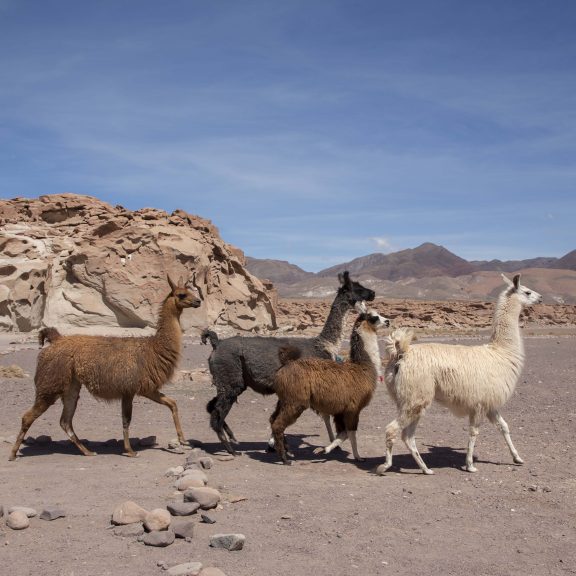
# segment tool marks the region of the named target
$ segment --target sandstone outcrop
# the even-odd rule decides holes
[[[222,240],[216,227],[208,220],[177,210],[171,214],[152,208],[131,211],[120,206],[112,206],[93,197],[71,194],[58,194],[29,199],[0,200],[0,331],[29,331],[45,325],[58,327],[66,331],[92,331],[96,328],[154,328],[159,304],[168,292],[167,272],[176,280],[181,276],[189,277],[203,299],[201,308],[186,310],[182,317],[183,328],[201,328],[215,324],[245,331],[276,328],[274,290],[246,271],[243,253]]]

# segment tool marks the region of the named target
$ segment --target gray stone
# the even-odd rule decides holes
[[[213,466],[214,460],[210,457],[203,457],[199,459],[200,465],[205,469],[211,469]]]
[[[17,510],[10,513],[7,518],[6,525],[13,530],[21,530],[29,527],[30,523],[28,516],[22,511]]]
[[[230,551],[240,550],[243,548],[245,541],[245,535],[239,533],[237,534],[217,534],[213,535],[210,539],[210,546],[216,548],[222,548],[226,549]]]
[[[176,488],[181,491],[184,491],[190,488],[195,487],[202,487],[206,485],[208,480],[207,476],[202,470],[198,469],[187,469],[184,473],[179,479],[176,484]]]
[[[184,502],[198,502],[201,509],[206,510],[214,508],[217,506],[221,499],[221,495],[219,491],[213,488],[205,487],[199,488],[191,488],[184,492]]]
[[[203,451],[199,448],[193,448],[190,452],[186,458],[186,463],[189,464],[195,463],[204,455]]]
[[[121,537],[135,537],[143,535],[145,531],[142,523],[135,523],[131,524],[125,525],[115,527],[113,531],[114,535]]]
[[[138,540],[148,546],[163,547],[169,546],[174,542],[175,538],[175,532],[170,528],[167,530],[150,532],[144,534],[138,538]]]
[[[174,467],[168,468],[164,475],[167,477],[177,477],[181,475],[184,471],[184,467],[182,466],[178,466]]]
[[[33,508],[21,506],[13,506],[8,509],[8,514],[10,514],[15,511],[22,512],[29,518],[34,517],[38,515],[38,512]]]
[[[193,539],[194,535],[194,527],[195,523],[189,520],[177,519],[171,526],[174,531],[177,538],[185,539],[189,541]]]
[[[62,517],[66,517],[66,513],[63,509],[53,506],[46,506],[40,515],[39,518],[43,520],[47,520],[51,521]]]
[[[197,502],[174,502],[167,504],[167,509],[171,515],[176,516],[188,516],[196,513],[200,507],[200,504]]]
[[[167,574],[171,576],[198,576],[202,568],[202,564],[199,562],[187,562],[189,563],[180,564],[172,567],[167,570]]]

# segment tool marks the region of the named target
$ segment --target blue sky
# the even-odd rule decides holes
[[[390,252],[434,241],[466,259],[520,259],[538,256],[561,256],[576,248],[576,5],[573,0],[405,0],[169,0],[0,0],[0,198],[70,192],[86,194],[133,209],[151,206],[171,211],[177,207],[213,220],[224,239],[254,257],[284,259],[313,272],[373,252]]]

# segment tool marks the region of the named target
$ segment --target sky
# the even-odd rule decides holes
[[[0,198],[29,197],[66,192],[85,194],[132,209],[154,207],[170,211],[179,208],[212,220],[223,238],[252,257],[286,260],[312,272],[375,252],[390,253],[432,241],[469,260],[514,260],[541,256],[560,257],[576,248],[576,3],[572,0],[179,0],[0,0]]]

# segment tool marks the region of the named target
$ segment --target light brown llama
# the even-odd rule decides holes
[[[173,374],[180,355],[182,330],[180,324],[180,316],[184,308],[200,307],[201,299],[187,287],[181,277],[177,285],[168,277],[171,290],[161,306],[156,334],[145,337],[115,337],[78,335],[62,336],[53,327],[42,330],[39,335],[40,343],[45,339],[51,342],[50,346],[41,350],[38,358],[35,380],[36,395],[34,405],[23,415],[21,430],[11,452],[9,460],[14,460],[25,435],[33,422],[60,397],[64,406],[59,423],[71,440],[85,456],[96,455],[82,444],[73,430],[72,422],[82,385],[96,398],[108,401],[121,399],[125,455],[133,457],[138,455],[131,447],[129,436],[133,399],[137,394],[166,406],[171,410],[179,441],[186,443],[181,427],[176,402],[158,390],[166,384]]]
[[[376,330],[379,326],[389,326],[389,320],[372,311],[360,313],[354,324],[350,340],[350,360],[342,363],[327,359],[313,358],[299,358],[300,352],[296,347],[284,347],[279,350],[279,358],[282,366],[275,375],[275,390],[279,399],[276,409],[270,419],[276,449],[285,464],[289,464],[284,435],[285,429],[296,421],[306,408],[311,408],[324,417],[333,416],[337,433],[336,438],[325,448],[315,449],[316,453],[329,453],[349,437],[354,457],[358,461],[362,460],[357,450],[356,435],[360,413],[369,404],[379,379],[381,363]]]

